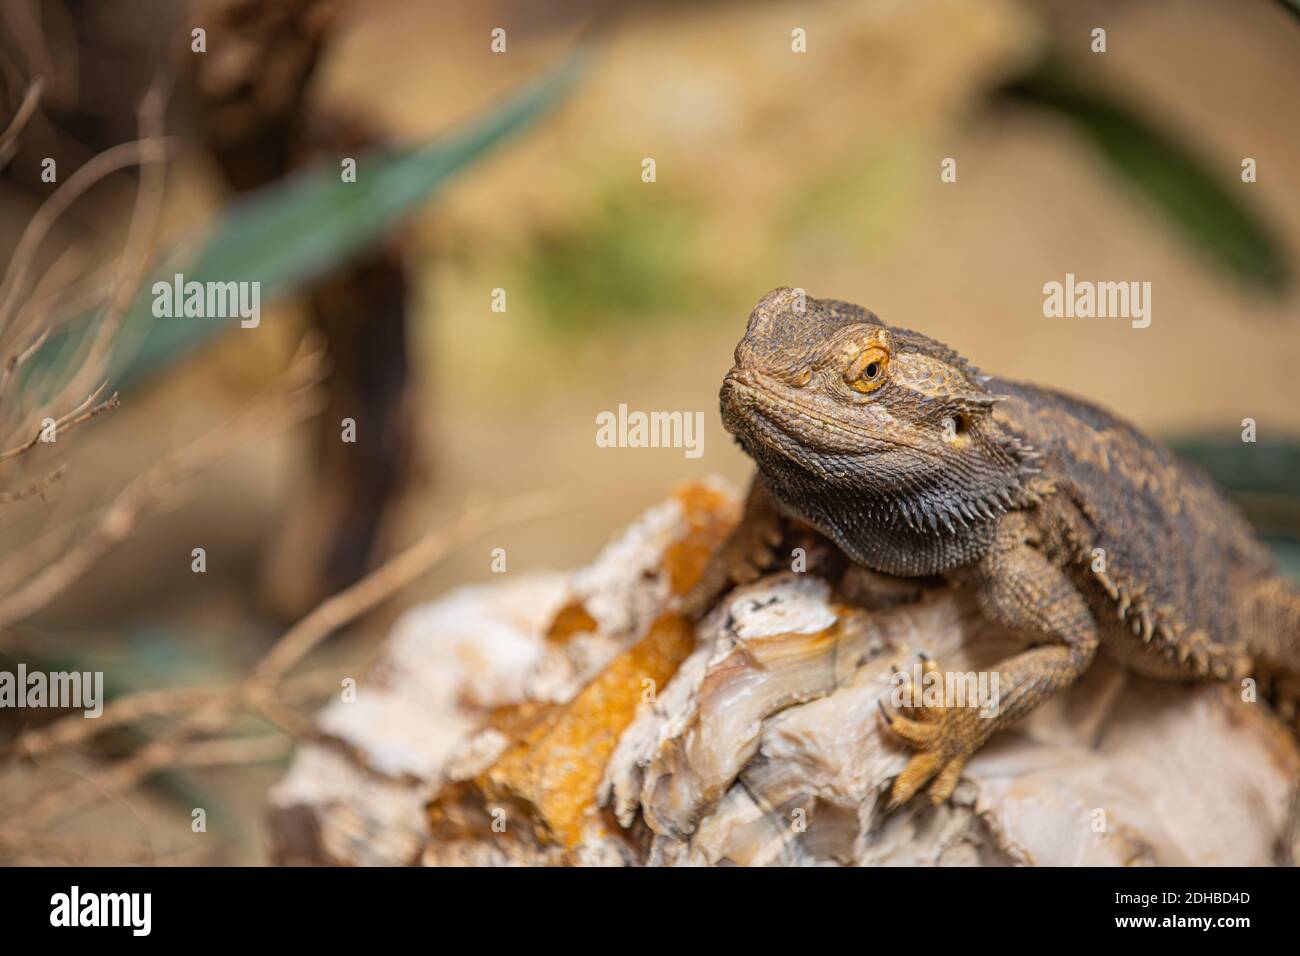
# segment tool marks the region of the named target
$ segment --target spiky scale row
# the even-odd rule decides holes
[[[1196,676],[1226,679],[1232,676],[1243,655],[1242,648],[1214,643],[1203,629],[1189,631],[1185,623],[1176,617],[1176,609],[1167,603],[1154,608],[1147,603],[1147,592],[1142,586],[1117,579],[1113,569],[1092,570],[1092,574],[1115,605],[1118,619],[1121,623],[1127,623],[1132,633],[1167,659],[1183,665],[1190,664]],[[1090,559],[1084,560],[1081,555],[1080,560],[1090,565]]]

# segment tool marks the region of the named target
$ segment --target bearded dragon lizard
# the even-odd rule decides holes
[[[1088,403],[1047,389],[984,375],[949,347],[918,333],[889,325],[856,305],[781,288],[766,295],[753,311],[720,393],[722,422],[758,467],[741,520],[684,602],[683,612],[699,616],[732,584],[751,580],[772,564],[790,518],[814,527],[856,565],[893,578],[937,577],[973,591],[983,615],[1024,638],[1028,648],[996,665],[1002,701],[992,717],[972,707],[920,707],[908,715],[881,706],[882,718],[894,736],[916,751],[892,786],[890,807],[906,802],[926,783],[935,804],[949,798],[968,759],[994,734],[1074,683],[1101,651],[1138,674],[1178,681],[1256,677],[1265,688],[1300,688],[1300,591],[1274,568],[1269,551],[1202,473],[1118,418]]]

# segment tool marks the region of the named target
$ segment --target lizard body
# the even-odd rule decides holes
[[[910,716],[881,709],[891,731],[918,751],[894,783],[891,804],[902,803],[928,782],[936,803],[950,795],[968,758],[997,730],[1020,718],[1082,675],[1100,650],[1140,674],[1170,680],[1261,678],[1268,687],[1295,687],[1300,677],[1300,591],[1275,570],[1268,551],[1205,475],[1121,420],[1085,402],[1046,389],[985,376],[950,348],[915,332],[887,325],[861,307],[778,288],[763,298],[753,312],[720,395],[723,423],[758,466],[741,522],[686,601],[687,612],[699,614],[732,582],[750,580],[773,561],[784,518],[809,523],[869,573],[908,578],[935,576],[972,589],[985,616],[1024,637],[1029,648],[997,665],[1002,699],[994,716],[982,716],[973,707],[919,708]]]

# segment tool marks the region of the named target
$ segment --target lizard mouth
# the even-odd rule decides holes
[[[725,377],[721,394],[724,426],[744,443],[749,439],[777,452],[803,466],[819,472],[824,471],[825,464],[818,459],[830,456],[841,459],[859,459],[896,450],[896,443],[883,440],[868,430],[822,412],[810,403],[801,401],[789,395],[789,389],[752,370],[736,367]]]

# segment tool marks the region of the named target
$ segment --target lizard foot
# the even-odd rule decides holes
[[[892,697],[893,709],[880,700],[880,713],[885,726],[893,736],[917,751],[894,782],[886,809],[893,810],[909,800],[928,783],[930,800],[937,805],[947,800],[955,788],[968,759],[985,741],[992,732],[992,721],[983,718],[976,701],[960,702],[946,700],[944,674],[932,658],[921,653],[922,686],[918,687],[905,672],[896,672]]]

